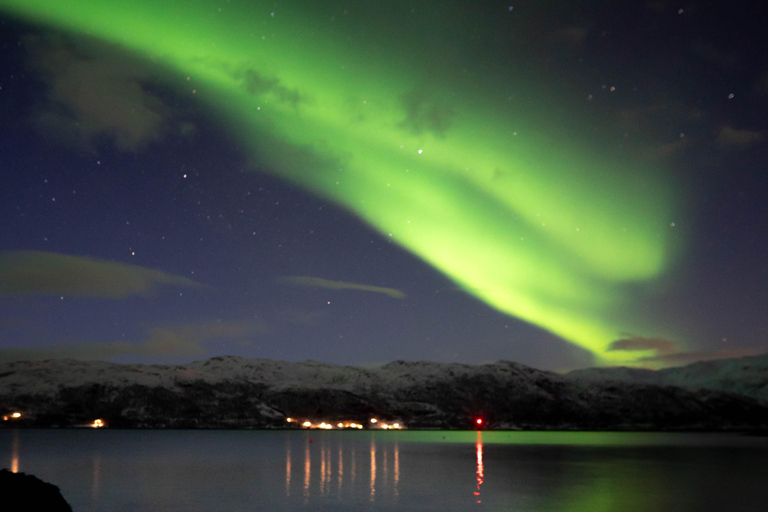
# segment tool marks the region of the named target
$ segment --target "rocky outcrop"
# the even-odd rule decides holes
[[[34,476],[23,473],[13,473],[6,469],[0,469],[0,494],[2,501],[2,511],[34,511],[57,512],[72,512],[70,505],[66,502],[57,486],[45,482]]]

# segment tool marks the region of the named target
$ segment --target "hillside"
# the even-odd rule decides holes
[[[607,380],[668,386],[681,386],[693,389],[705,389],[735,393],[768,402],[768,354],[755,356],[699,362],[680,367],[663,369],[657,371],[622,367],[602,368],[592,368],[570,372],[568,377],[584,381],[603,381]]]
[[[409,428],[473,428],[475,418],[482,417],[487,428],[526,429],[637,429],[649,430],[684,429],[753,429],[768,426],[768,403],[736,394],[702,389],[695,390],[640,381],[598,380],[587,374],[564,376],[504,361],[481,365],[471,365],[397,361],[372,370],[313,362],[297,363],[229,357],[219,357],[184,365],[132,365],[66,360],[0,363],[0,406],[4,415],[19,410],[23,417],[6,421],[4,425],[62,427],[87,425],[99,417],[110,427],[141,428],[270,428],[296,425],[285,420],[289,417],[316,422],[354,421],[367,424],[372,417],[398,422]]]

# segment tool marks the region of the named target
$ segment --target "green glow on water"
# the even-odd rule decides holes
[[[416,60],[403,54],[394,43],[371,59],[368,48],[345,44],[343,39],[304,13],[300,3],[285,5],[276,12],[272,5],[194,1],[0,0],[5,12],[121,46],[166,68],[172,75],[171,82],[195,91],[195,97],[218,116],[259,162],[262,168],[347,208],[384,235],[446,274],[468,293],[499,310],[539,326],[586,349],[605,360],[626,361],[626,354],[606,351],[610,343],[627,332],[643,336],[657,334],[646,319],[632,317],[632,289],[661,275],[669,260],[670,247],[666,233],[673,204],[668,189],[653,171],[607,160],[565,140],[553,140],[525,131],[526,121],[498,114],[495,104],[457,85],[431,82]]]
[[[391,436],[401,442],[457,444],[475,444],[480,441],[485,445],[503,444],[512,445],[564,446],[621,447],[703,445],[738,442],[731,436],[706,434],[643,432],[606,432],[538,431],[427,431],[406,430],[390,433],[388,432],[378,439],[385,441]]]

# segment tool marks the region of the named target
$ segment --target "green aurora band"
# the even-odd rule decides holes
[[[627,353],[606,350],[621,335],[654,336],[658,331],[632,316],[632,295],[642,283],[653,282],[669,264],[671,199],[668,188],[648,170],[617,169],[621,164],[587,154],[586,150],[525,133],[523,120],[501,114],[492,101],[455,84],[435,83],[417,57],[402,53],[403,43],[373,50],[345,42],[341,32],[325,28],[300,2],[274,8],[251,3],[163,0],[0,0],[4,13],[117,45],[170,71],[177,85],[195,90],[195,97],[219,116],[266,170],[351,210],[384,235],[446,274],[467,292],[499,310],[539,326],[586,349],[604,361],[628,361]],[[634,351],[633,358],[651,354]]]

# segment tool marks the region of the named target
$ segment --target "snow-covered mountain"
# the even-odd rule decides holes
[[[591,368],[569,372],[569,377],[586,381],[604,381],[608,380],[669,386],[681,386],[693,389],[706,389],[736,393],[768,402],[768,354],[755,356],[698,362],[686,366],[663,369],[659,371],[622,367]]]
[[[69,426],[87,424],[100,417],[108,426],[137,427],[226,428],[286,427],[288,417],[317,422],[355,421],[368,424],[370,417],[399,422],[411,428],[474,428],[474,418],[482,418],[488,428],[585,429],[692,429],[759,428],[768,426],[768,403],[732,393],[658,385],[637,379],[596,380],[594,374],[580,373],[564,376],[504,361],[481,365],[471,365],[397,361],[372,370],[307,361],[298,363],[226,356],[182,365],[127,365],[69,360],[2,363],[0,369],[0,414],[23,413],[15,423],[37,426]]]

